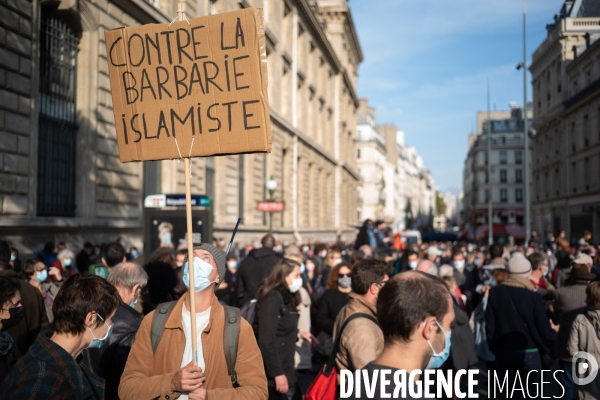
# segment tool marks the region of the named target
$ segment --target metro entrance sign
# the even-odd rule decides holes
[[[180,207],[185,207],[186,203],[186,199],[184,194],[160,194],[156,195],[150,195],[145,198],[144,206],[147,208]],[[211,205],[211,201],[209,197],[202,195],[191,195],[191,206],[194,207],[202,206],[207,207]]]
[[[285,207],[284,206],[284,202],[280,201],[260,201],[262,202],[258,202],[258,211],[267,212],[283,212]]]

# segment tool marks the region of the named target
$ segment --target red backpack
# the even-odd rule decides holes
[[[366,318],[377,324],[377,320],[372,316],[364,313],[355,313],[346,319],[340,330],[334,343],[333,350],[327,363],[325,364],[315,380],[311,385],[306,394],[305,400],[337,400],[337,385],[338,373],[335,359],[339,349],[342,334],[348,323],[357,318]]]

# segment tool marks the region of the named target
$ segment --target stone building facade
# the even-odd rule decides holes
[[[368,105],[367,99],[359,99],[357,155],[358,168],[360,177],[358,191],[358,220],[363,221],[367,219],[384,220],[395,232],[407,229],[426,229],[432,227],[435,210],[435,182],[414,147],[406,146],[404,142],[404,133],[392,125],[376,125],[375,110]]]
[[[0,3],[0,235],[25,250],[35,250],[46,240],[69,241],[75,249],[85,241],[102,242],[122,236],[141,247],[143,202],[144,196],[159,193],[184,193],[183,163],[172,161],[121,164],[118,158],[104,38],[104,30],[141,24],[169,22],[175,14],[176,2],[172,0],[65,0],[58,2],[8,0]],[[272,177],[279,183],[274,199],[286,201],[286,212],[274,216],[274,233],[283,240],[352,238],[356,221],[356,196],[357,178],[355,154],[357,68],[363,57],[346,0],[311,1],[303,0],[188,0],[185,4],[187,17],[226,12],[248,6],[263,7],[265,18],[273,147],[272,153],[194,159],[192,163],[192,194],[208,194],[213,200],[215,236],[228,236],[239,215],[243,219],[238,235],[240,241],[257,240],[268,228],[266,216],[257,210],[257,202],[266,199],[265,182]]]
[[[497,111],[491,112],[488,120],[488,112],[477,112],[477,133],[469,135],[468,151],[463,172],[463,219],[471,228],[488,223],[488,200],[491,195],[493,223],[502,224],[516,224],[523,225],[524,219],[524,183],[525,177],[523,123],[523,108],[511,103],[511,111]],[[491,155],[489,161],[491,165],[491,176],[488,176],[488,133],[491,128]],[[531,110],[528,116],[530,121]]]
[[[582,236],[585,230],[592,232],[595,244],[600,236],[600,176],[596,173],[600,167],[600,39],[600,5],[597,1],[586,0],[582,1],[566,1],[553,23],[548,25],[548,36],[535,52],[530,69],[533,79],[533,94],[534,112],[533,127],[536,131],[533,138],[532,205],[532,228],[544,234],[566,231],[567,236],[575,240]]]

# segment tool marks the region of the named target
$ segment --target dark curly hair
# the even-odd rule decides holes
[[[148,276],[148,280],[147,285],[142,295],[143,301],[143,314],[145,315],[152,311],[161,303],[174,300],[178,298],[176,294],[175,289],[179,282],[176,271],[171,264],[164,262],[150,262],[143,267]]]
[[[0,308],[3,308],[6,303],[10,301],[15,294],[20,288],[20,281],[7,278],[0,278]]]

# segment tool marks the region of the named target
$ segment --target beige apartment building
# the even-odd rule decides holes
[[[169,23],[175,15],[176,2],[172,0],[64,0],[57,2],[14,0],[0,5],[0,235],[24,250],[36,250],[47,240],[68,241],[75,250],[86,240],[98,243],[124,236],[129,242],[141,246],[143,202],[146,195],[184,193],[183,163],[175,160],[123,164],[119,162],[104,40],[104,30],[150,23]],[[357,100],[356,91],[358,66],[363,57],[351,14],[345,0],[186,0],[185,5],[187,17],[221,13],[251,6],[263,8],[265,17],[269,91],[273,145],[273,153],[192,159],[192,193],[209,195],[212,199],[214,236],[228,237],[238,217],[243,218],[237,238],[242,242],[256,240],[268,230],[268,217],[257,209],[258,202],[268,198],[265,182],[272,178],[279,184],[273,198],[285,201],[285,211],[274,216],[274,234],[283,241],[351,238],[355,232],[357,179],[355,142]]]
[[[545,234],[566,231],[568,237],[578,240],[586,229],[592,232],[594,242],[599,243],[600,232],[600,133],[600,39],[600,3],[592,0],[566,1],[553,23],[547,26],[548,36],[535,52],[530,70],[533,78],[534,127],[532,167],[532,218],[533,228]]]
[[[511,111],[494,111],[489,113],[480,111],[477,114],[477,132],[468,136],[468,151],[463,170],[463,203],[462,216],[464,223],[468,224],[471,234],[475,236],[476,228],[488,224],[488,202],[491,195],[492,209],[492,220],[494,224],[512,225],[516,224],[523,225],[524,219],[524,187],[525,167],[524,163],[523,112],[522,106],[510,104]],[[491,135],[491,155],[488,157],[488,139]],[[528,121],[531,122],[531,111],[528,110]],[[491,175],[488,174],[488,163],[491,168]]]

